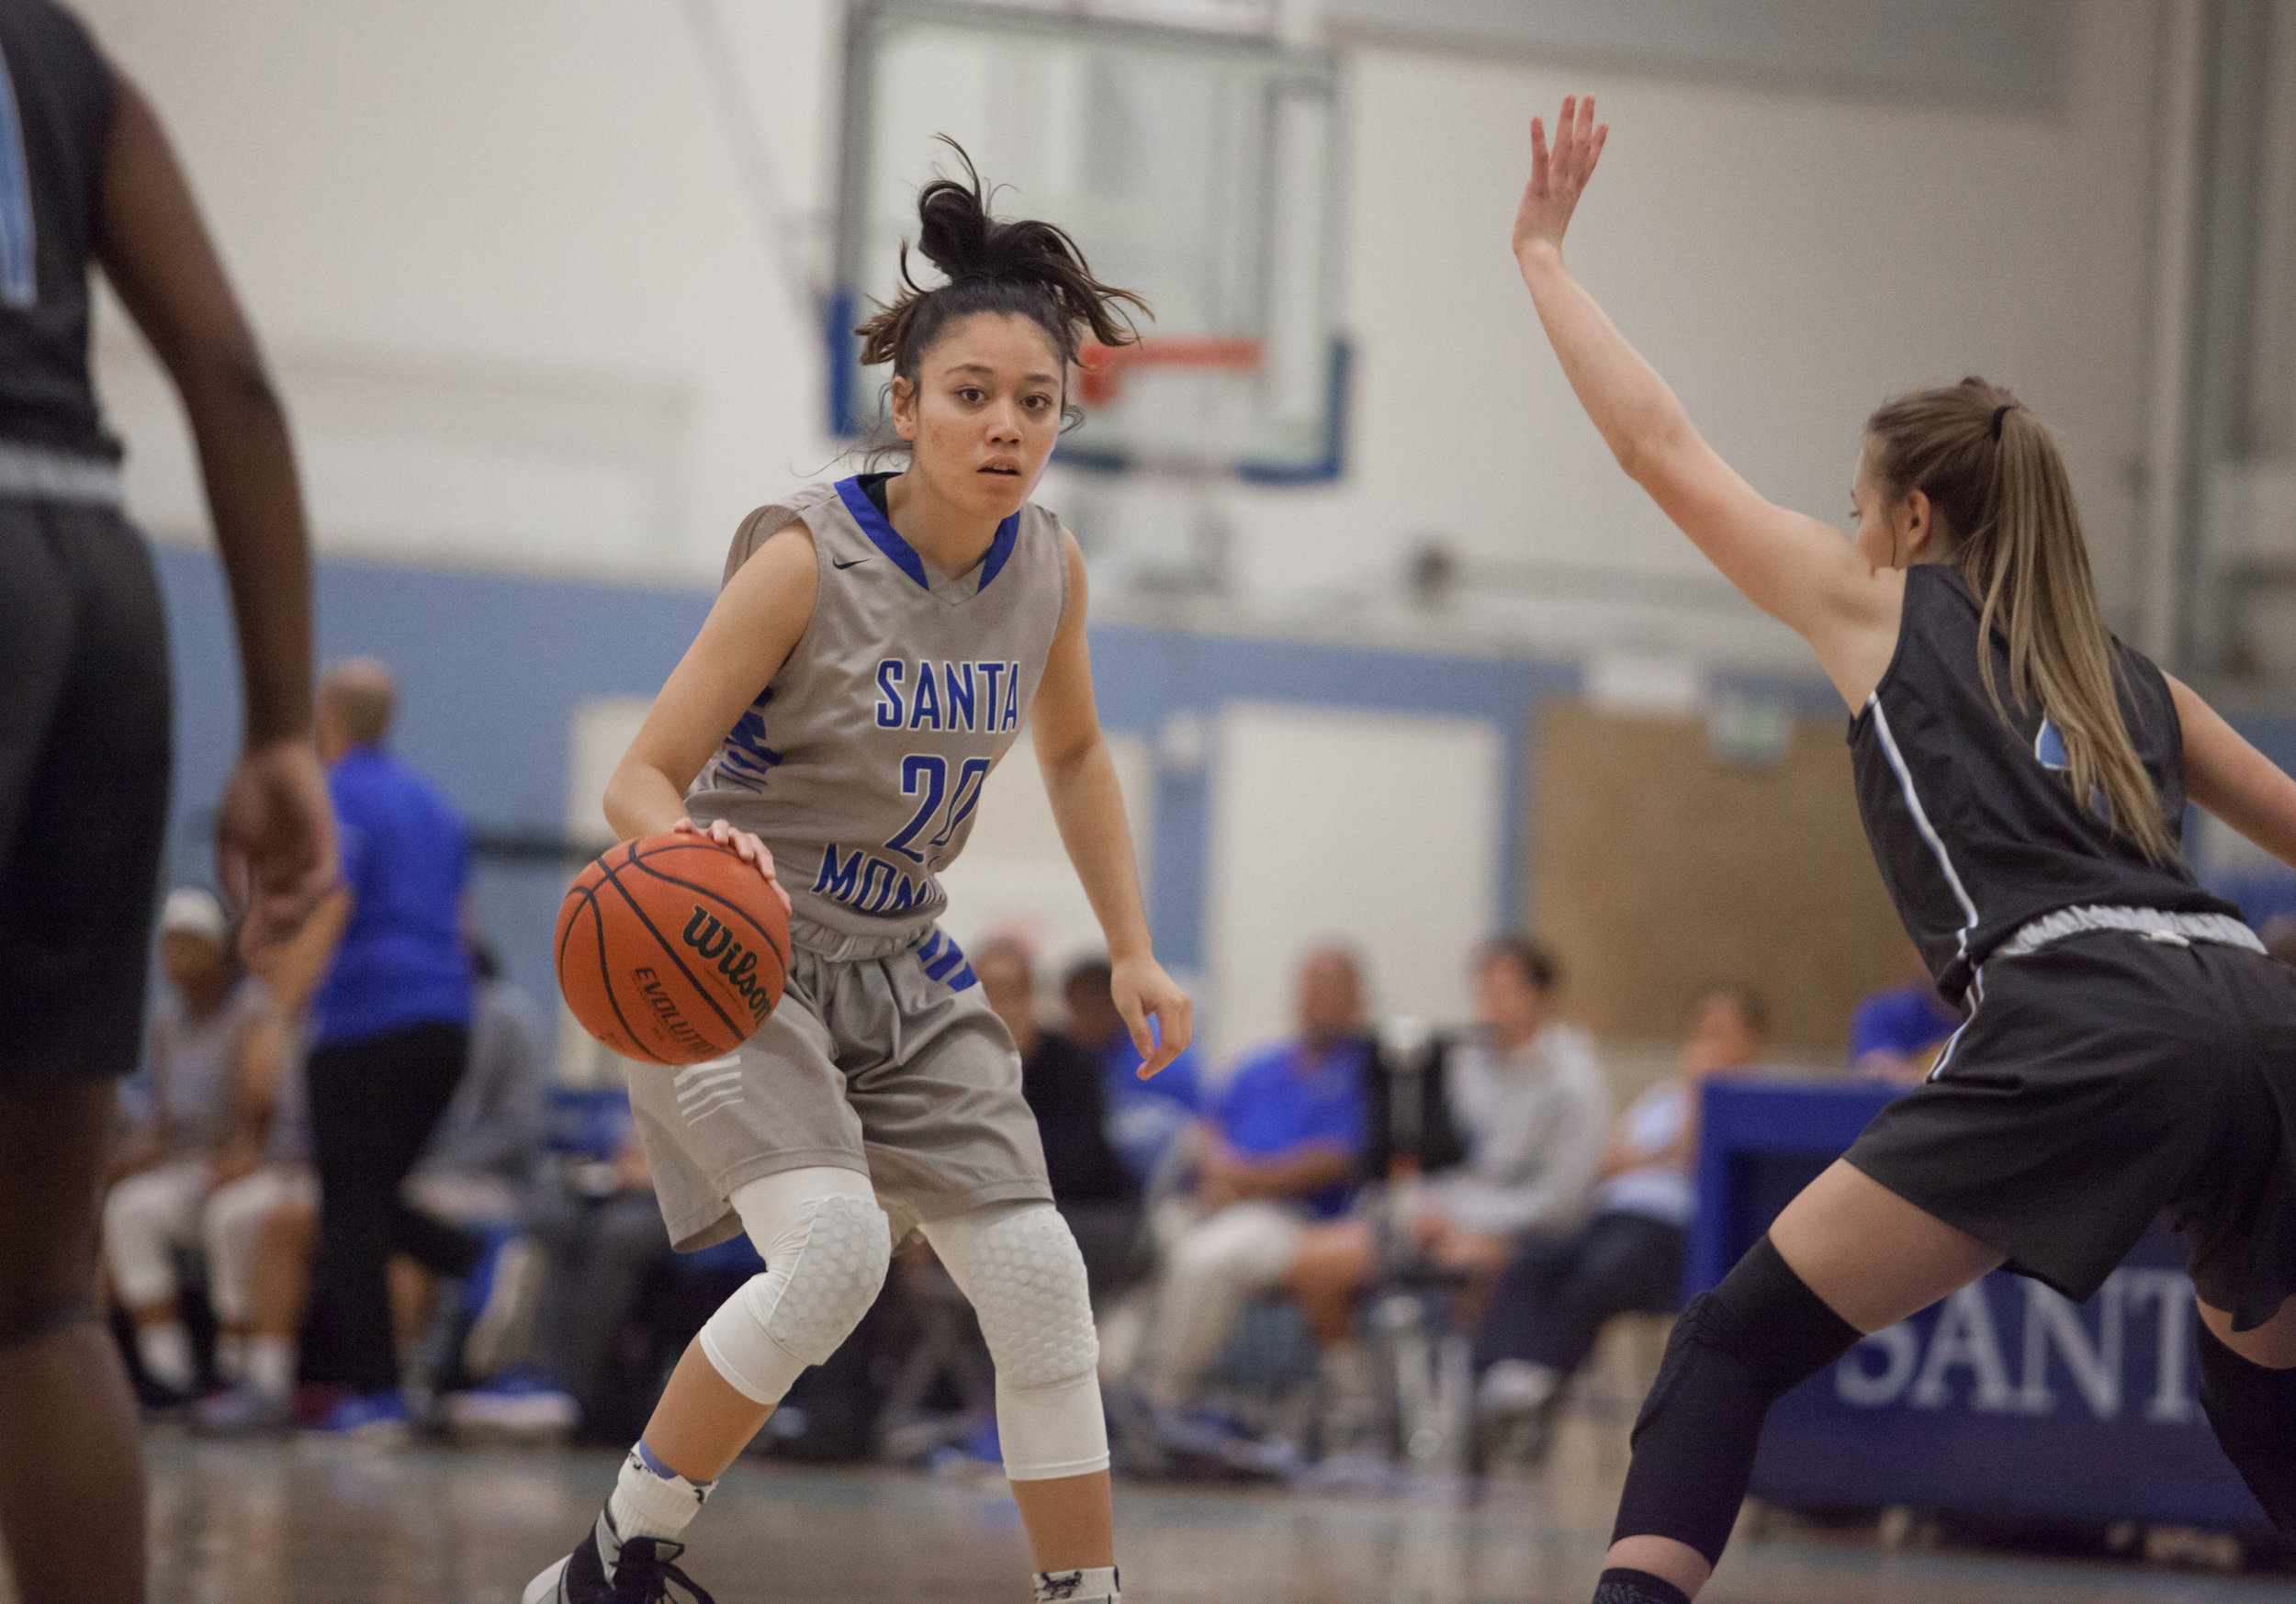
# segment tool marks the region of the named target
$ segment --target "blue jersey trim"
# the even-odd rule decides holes
[[[836,482],[835,488],[852,517],[877,547],[923,589],[931,589],[930,580],[920,555],[895,530],[854,477]],[[976,592],[986,589],[1007,564],[1017,544],[1019,518],[1018,512],[1000,522],[990,547],[980,565],[980,578]]]
[[[835,488],[852,517],[877,547],[922,589],[932,589],[921,557],[891,525],[861,487],[857,476],[836,482]]]
[[[1000,522],[992,544],[981,566],[981,577],[977,590],[985,591],[1007,564],[1016,545],[1019,521],[1017,513]]]

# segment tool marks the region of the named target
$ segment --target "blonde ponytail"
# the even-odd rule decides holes
[[[1887,403],[1868,421],[1875,470],[1895,496],[1923,489],[1956,543],[1952,555],[1980,603],[1979,672],[1997,710],[2008,717],[1988,645],[1997,628],[2007,642],[2010,699],[2023,708],[2037,701],[2059,732],[2066,757],[2065,780],[2077,798],[2099,800],[2110,827],[2158,865],[2175,864],[2181,854],[2124,720],[2118,693],[2121,672],[2099,607],[2078,515],[2064,463],[2046,428],[2009,393],[1973,376],[1957,386],[1915,393]]]

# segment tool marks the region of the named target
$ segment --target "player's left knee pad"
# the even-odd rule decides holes
[[[2265,1368],[2241,1357],[2200,1321],[2198,1331],[2201,1405],[2223,1450],[2272,1521],[2282,1532],[2296,1532],[2296,1370]]]
[[[1066,1223],[1049,1204],[993,1206],[926,1228],[929,1240],[974,1306],[996,1369],[999,1430],[1007,1475],[1014,1480],[1051,1479],[1104,1470],[1109,1461],[1097,1375],[1098,1350],[1083,1260]]]
[[[1847,1352],[1862,1336],[1803,1284],[1764,1236],[1714,1290],[1693,1298],[1675,1323],[1660,1372],[1632,1431],[1632,1459],[1612,1541],[1638,1535],[1661,1536],[1685,1543],[1717,1563],[1744,1498],[1762,1420],[1773,1400]]]

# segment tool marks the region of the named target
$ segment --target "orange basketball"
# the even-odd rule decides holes
[[[786,913],[754,866],[704,835],[665,833],[633,839],[609,850],[579,874],[564,899],[557,924],[555,952],[560,990],[575,1016],[592,1036],[617,1053],[640,1061],[685,1066],[726,1055],[758,1029],[781,998],[786,979],[789,941]]]

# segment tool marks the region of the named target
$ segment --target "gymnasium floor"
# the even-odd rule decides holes
[[[418,1449],[392,1453],[329,1442],[227,1446],[155,1434],[151,1443],[156,1554],[152,1604],[514,1604],[527,1577],[567,1548],[592,1517],[615,1464],[611,1453]],[[1546,1481],[1503,1484],[1476,1509],[1434,1493],[1405,1498],[1133,1486],[1120,1488],[1118,1511],[1129,1604],[1584,1604],[1598,1568],[1617,1475],[1615,1457],[1566,1446]],[[691,1568],[724,1604],[804,1600],[807,1604],[1016,1604],[1025,1553],[1011,1505],[996,1480],[951,1481],[889,1472],[802,1471],[745,1464],[729,1473],[699,1529]],[[2228,1576],[2167,1565],[2006,1557],[1966,1550],[1887,1553],[1864,1536],[1787,1535],[1740,1542],[1705,1597],[1717,1604],[2216,1604],[2290,1597],[2286,1576]]]

